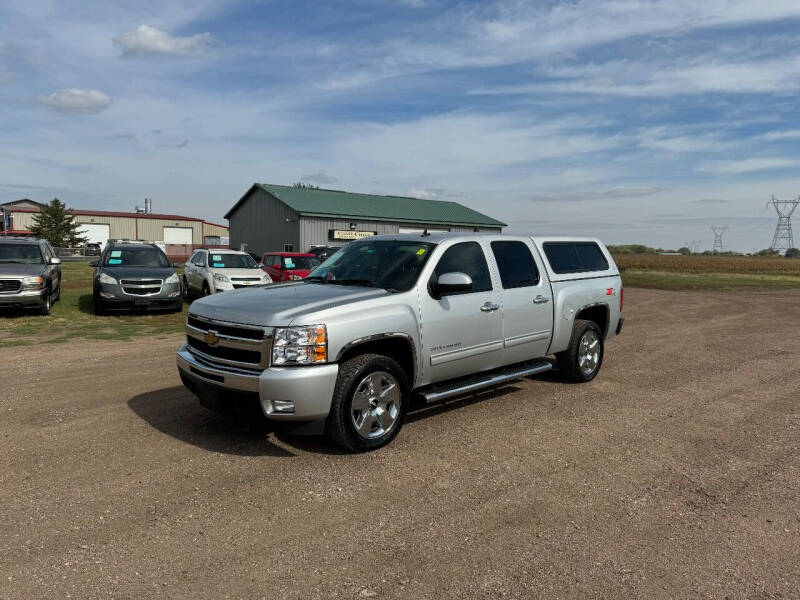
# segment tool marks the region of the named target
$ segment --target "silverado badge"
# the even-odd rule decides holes
[[[211,346],[216,346],[219,341],[218,337],[214,331],[210,331],[205,334],[204,339],[205,343]]]

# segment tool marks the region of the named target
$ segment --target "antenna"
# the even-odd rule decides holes
[[[794,247],[794,241],[791,221],[791,217],[800,202],[800,198],[789,200],[779,200],[773,195],[767,206],[772,205],[775,209],[778,215],[778,221],[772,242],[771,249],[779,252],[787,250]]]
[[[724,252],[723,235],[727,232],[728,228],[727,226],[721,227],[712,225],[711,229],[714,234],[715,238],[713,243],[713,247],[712,251],[720,253]]]

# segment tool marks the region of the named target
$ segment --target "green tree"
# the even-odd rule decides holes
[[[765,249],[760,250],[757,252],[753,254],[756,256],[769,257],[778,256],[779,252],[771,248],[767,248]]]
[[[785,255],[786,258],[800,258],[800,249],[798,248],[790,248],[786,250]]]
[[[691,249],[685,246],[680,248],[679,247],[678,252],[682,255],[691,255],[692,253]]]
[[[30,229],[35,236],[48,240],[53,247],[74,247],[82,245],[87,239],[78,232],[79,224],[75,220],[69,209],[58,198],[54,198],[49,204],[42,207],[39,213],[33,216],[33,224]]]

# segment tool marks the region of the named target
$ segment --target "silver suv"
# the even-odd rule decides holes
[[[184,269],[183,284],[187,294],[206,296],[210,294],[252,286],[272,283],[271,277],[259,268],[255,260],[246,252],[224,249],[197,249],[186,263]]]
[[[0,237],[0,308],[36,308],[44,315],[49,315],[52,303],[60,298],[61,288],[61,261],[56,255],[51,245],[45,240],[33,238],[9,237]]]

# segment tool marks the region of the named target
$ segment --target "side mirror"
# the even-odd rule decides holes
[[[89,261],[89,266],[95,268],[99,267],[99,261],[91,261],[90,263]]]
[[[52,257],[49,259],[49,263],[53,265],[57,265],[62,263],[61,259],[57,257]]]
[[[448,272],[439,276],[437,281],[431,283],[431,288],[434,298],[440,298],[445,295],[468,291],[472,289],[473,282],[470,276],[462,272]]]

